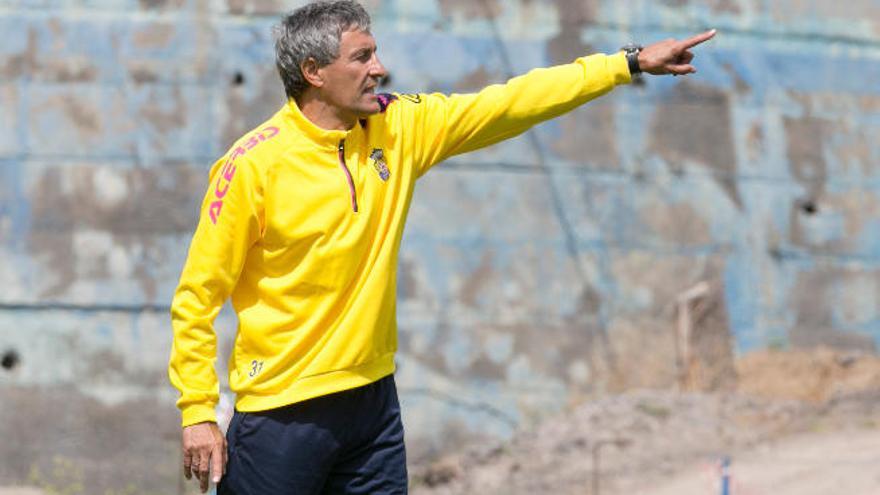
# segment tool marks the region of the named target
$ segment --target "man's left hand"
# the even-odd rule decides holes
[[[655,75],[671,74],[678,75],[683,75],[695,73],[696,69],[691,63],[694,57],[691,49],[715,36],[716,32],[714,29],[684,40],[668,39],[645,47],[639,54],[638,58],[640,67],[643,72]]]

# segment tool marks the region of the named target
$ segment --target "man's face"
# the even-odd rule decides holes
[[[324,82],[321,93],[326,102],[339,110],[345,117],[362,118],[377,113],[381,110],[375,91],[381,78],[386,75],[386,71],[376,55],[376,42],[369,32],[353,29],[342,33],[340,41],[339,57],[330,64],[319,69],[322,73]]]

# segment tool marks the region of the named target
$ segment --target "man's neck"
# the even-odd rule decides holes
[[[336,107],[325,102],[308,91],[295,101],[300,110],[306,118],[320,128],[328,130],[342,130],[347,131],[354,127],[357,121],[357,117],[350,115],[345,115]]]

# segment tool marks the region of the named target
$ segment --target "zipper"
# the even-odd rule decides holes
[[[344,139],[339,142],[338,151],[339,162],[341,167],[345,174],[349,186],[351,197],[351,201],[353,212],[358,213],[358,208],[355,185],[351,174],[345,160],[345,141]]]

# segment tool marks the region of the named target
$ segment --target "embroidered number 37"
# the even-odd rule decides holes
[[[263,365],[263,361],[261,361],[253,360],[251,364],[251,370],[249,374],[249,377],[254,377],[261,372]]]

